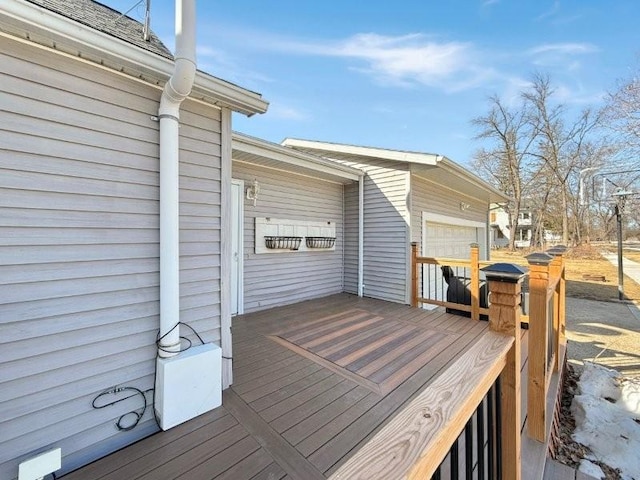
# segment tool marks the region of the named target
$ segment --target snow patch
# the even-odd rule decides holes
[[[593,363],[586,362],[578,386],[580,394],[574,396],[571,409],[576,424],[573,439],[589,448],[593,455],[593,459],[606,464],[615,469],[620,469],[622,478],[626,480],[640,480],[640,406],[640,380],[622,377],[618,372]]]
[[[597,479],[601,480],[605,478],[605,474],[601,468],[601,467],[595,464],[588,460],[583,459],[580,464],[578,470],[586,475],[588,475]]]

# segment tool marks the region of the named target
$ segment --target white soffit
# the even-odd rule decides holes
[[[232,138],[232,160],[312,177],[343,184],[351,183],[358,180],[363,173],[361,170],[339,164],[321,157],[303,152],[257,138],[234,132]]]

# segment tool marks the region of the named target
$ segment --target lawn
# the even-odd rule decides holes
[[[566,262],[567,296],[605,301],[614,301],[618,299],[617,268],[601,256],[595,248],[586,245],[570,249],[566,255]],[[532,252],[528,250],[520,250],[513,252],[501,249],[502,250],[492,250],[490,260],[497,262],[503,262],[527,265],[525,256]],[[624,276],[624,290],[626,298],[633,301],[640,301],[640,286],[629,277]],[[625,252],[625,256],[636,261],[640,261],[640,252]],[[605,281],[585,280],[584,276],[592,275],[604,276]]]

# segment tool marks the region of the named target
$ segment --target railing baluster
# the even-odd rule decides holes
[[[473,415],[469,420],[465,426],[465,480],[473,480]]]
[[[487,397],[488,410],[487,414],[488,428],[488,476],[490,480],[493,480],[496,472],[495,468],[496,464],[495,439],[496,435],[494,421],[495,403],[495,394],[494,396],[495,386],[492,386],[489,390]]]
[[[441,467],[438,467],[438,468],[434,474],[433,473],[432,480],[441,480]]]
[[[477,442],[477,462],[478,480],[484,480],[485,466],[485,450],[484,431],[485,427],[484,418],[484,412],[485,400],[483,399],[477,411],[476,418]]]
[[[498,480],[502,480],[502,459],[501,461],[502,453],[502,422],[501,393],[501,385],[500,378],[497,378],[495,385],[495,406],[496,428],[496,478]]]
[[[453,480],[457,480],[459,477],[459,443],[458,439],[456,439],[451,449],[450,454],[450,478]]]

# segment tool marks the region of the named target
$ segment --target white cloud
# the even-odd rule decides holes
[[[592,44],[586,43],[558,43],[556,44],[544,44],[531,48],[526,53],[533,58],[532,63],[538,67],[551,68],[555,67],[568,71],[577,71],[582,67],[578,57],[598,52],[599,48]]]
[[[528,52],[531,55],[545,54],[549,53],[556,54],[565,54],[569,55],[578,54],[584,54],[593,53],[600,50],[594,45],[586,43],[559,43],[557,44],[543,44],[529,49]]]
[[[381,83],[403,86],[423,85],[453,91],[471,88],[494,74],[492,70],[484,67],[478,60],[481,55],[472,44],[463,42],[439,42],[423,34],[410,34],[399,36],[388,36],[372,33],[361,33],[336,42],[302,42],[277,40],[261,44],[265,48],[297,54],[336,57],[350,59],[365,63],[349,66],[352,70],[367,73]]]
[[[500,0],[484,0],[482,4],[482,7],[488,7],[492,5],[496,4],[500,2]]]

